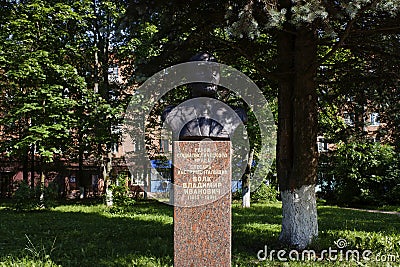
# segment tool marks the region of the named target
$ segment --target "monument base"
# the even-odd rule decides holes
[[[231,266],[231,165],[230,141],[176,141],[174,145],[174,267]]]

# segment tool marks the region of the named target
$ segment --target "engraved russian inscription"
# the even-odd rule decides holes
[[[190,205],[191,201],[200,201],[199,204],[207,204],[202,201],[207,202],[216,200],[226,193],[227,187],[223,185],[222,181],[223,177],[230,176],[230,163],[230,155],[229,151],[222,150],[219,144],[211,141],[204,141],[200,142],[184,142],[175,142],[174,175],[179,177],[179,183],[175,182],[175,192],[176,200]]]

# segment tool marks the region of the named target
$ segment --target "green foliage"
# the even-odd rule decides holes
[[[333,190],[333,194],[337,202],[343,204],[375,204],[390,203],[394,204],[399,203],[400,196],[398,193],[398,186],[400,182],[399,173],[398,159],[396,154],[391,146],[367,142],[352,142],[347,144],[342,143],[338,147],[331,155],[333,156],[325,158],[326,163],[329,167],[325,170],[330,178],[335,177],[330,182]],[[327,183],[327,180],[322,180],[321,183]]]
[[[62,95],[66,89],[73,91],[82,90],[85,86],[85,80],[77,74],[77,70],[72,63],[65,59],[69,56],[67,51],[63,49],[68,43],[72,46],[72,36],[67,34],[60,26],[72,22],[77,14],[73,12],[70,6],[61,4],[50,5],[47,1],[31,1],[14,3],[13,7],[2,22],[2,37],[1,48],[0,67],[5,75],[1,75],[0,82],[3,92],[0,104],[7,112],[1,116],[1,124],[5,126],[2,130],[2,148],[7,147],[9,154],[20,155],[30,147],[35,144],[44,162],[53,161],[53,155],[57,154],[71,136],[69,131],[73,120],[71,114],[76,101]]]
[[[400,179],[397,178],[397,184],[391,188],[389,190],[385,195],[386,202],[392,204],[400,205]],[[396,176],[399,177],[400,177],[400,176]],[[399,173],[398,171],[397,173]]]
[[[119,63],[122,74],[122,64],[127,65],[123,69],[125,77],[129,77],[130,64],[128,59],[122,59],[118,50],[124,51],[124,42],[121,29],[117,30],[125,11],[125,3],[121,1],[68,1],[29,0],[25,1],[7,1],[0,11],[0,85],[2,93],[0,95],[0,122],[1,126],[0,153],[5,152],[9,156],[25,160],[33,155],[28,151],[35,151],[36,156],[40,156],[43,169],[47,163],[60,158],[82,163],[84,153],[99,158],[105,154],[104,147],[110,148],[111,144],[119,142],[121,133],[114,129],[121,121],[127,97],[122,93],[123,87],[121,83],[109,80],[109,68]]]
[[[242,189],[240,188],[238,188],[238,190],[234,192],[232,192],[232,200],[234,201],[238,201],[242,199]]]
[[[59,195],[58,192],[58,185],[54,182],[52,182],[43,188],[37,187],[38,189],[43,190],[43,196],[44,196],[43,200],[39,200],[40,207],[48,209],[57,206],[58,202]]]
[[[113,203],[113,205],[110,210],[113,213],[117,213],[129,211],[132,211],[135,203],[136,201],[132,197],[130,194],[129,188],[126,181],[126,176],[124,175],[119,175],[114,183],[110,186],[112,191]]]
[[[35,201],[35,191],[31,189],[31,187],[24,181],[18,185],[18,188],[15,192],[13,196],[13,206],[17,211],[31,210],[37,207],[37,201]]]
[[[253,202],[266,201],[271,202],[275,202],[277,201],[277,197],[279,193],[275,186],[271,185],[267,185],[264,183],[263,183],[258,187],[259,188],[252,193],[251,194],[251,199]]]
[[[12,199],[12,205],[15,210],[20,211],[28,211],[40,209],[48,209],[52,207],[56,206],[57,202],[58,194],[57,188],[55,183],[50,183],[48,187],[43,187],[39,185],[32,189],[25,181],[18,184],[18,188],[15,192]],[[43,199],[40,198],[43,190]]]

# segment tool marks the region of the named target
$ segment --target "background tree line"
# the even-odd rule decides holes
[[[118,22],[125,11],[124,2],[98,1],[5,1],[1,9],[0,33],[1,37],[0,50],[0,84],[2,93],[1,102],[1,151],[5,155],[23,162],[24,181],[30,180],[33,187],[35,172],[42,172],[42,182],[51,162],[65,161],[79,163],[78,182],[84,160],[91,156],[96,161],[104,165],[104,158],[110,157],[111,144],[119,142],[120,137],[115,128],[122,118],[126,98],[123,84],[116,81],[109,81],[111,70],[130,58],[120,58],[124,46],[118,43]],[[30,170],[32,177],[27,177]],[[129,72],[129,67],[123,71]]]

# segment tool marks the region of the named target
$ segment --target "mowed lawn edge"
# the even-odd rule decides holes
[[[111,213],[103,204],[86,204],[62,205],[46,211],[17,212],[4,207],[0,208],[0,266],[173,266],[173,207],[153,201],[139,202],[128,212]],[[370,250],[376,255],[398,255],[400,248],[400,215],[375,213],[323,205],[318,207],[319,227],[319,237],[308,249],[316,251],[317,258],[307,261],[296,260],[288,262],[278,259],[276,253],[260,261],[257,256],[260,250],[275,251],[284,250],[288,255],[294,248],[283,247],[278,241],[282,216],[281,211],[281,203],[253,203],[250,209],[242,209],[239,203],[234,202],[232,206],[232,266],[284,266],[290,262],[290,266],[359,266],[357,262],[339,261],[321,254],[322,250],[334,249],[338,250],[337,242],[345,240],[346,245],[341,251],[354,250],[362,251]],[[372,266],[400,266],[400,256],[395,261],[384,262],[375,259],[367,264],[375,264]],[[291,256],[296,256],[294,251]]]

